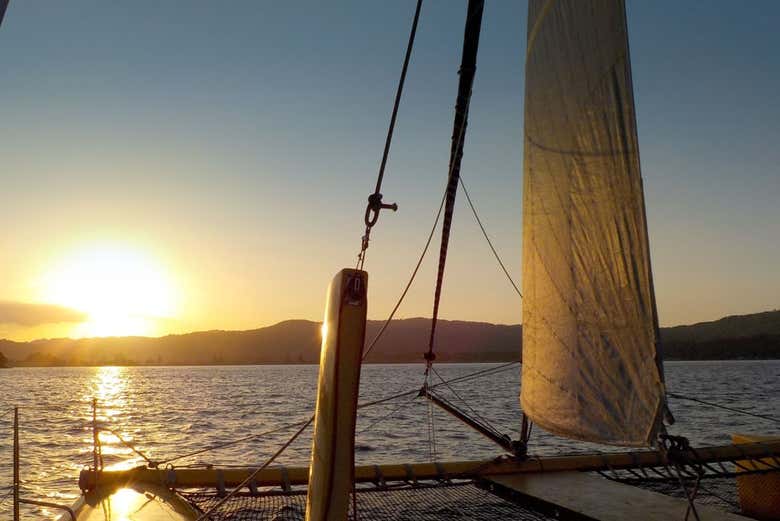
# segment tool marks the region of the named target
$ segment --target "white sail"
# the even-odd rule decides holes
[[[624,6],[623,0],[531,0],[529,5],[528,44],[526,63],[523,240],[523,355],[521,405],[526,414],[543,429],[562,436],[600,443],[633,446],[651,445],[656,438],[665,404],[663,376],[657,352],[658,330],[650,264]]]

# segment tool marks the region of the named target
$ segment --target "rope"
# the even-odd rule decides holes
[[[254,471],[215,505],[198,517],[195,521],[202,521],[208,517],[253,480],[262,470],[266,468],[294,442],[314,420],[314,415],[304,425],[300,427],[298,431],[273,454],[266,462]]]
[[[394,416],[397,413],[403,408],[407,406],[410,401],[413,401],[414,397],[412,400],[400,402],[396,407],[390,410],[390,412],[379,418],[374,420],[367,426],[356,433],[361,434],[370,430],[379,424]]]
[[[446,382],[436,370],[432,366],[433,373],[437,376],[444,386],[446,386],[453,394],[457,398],[464,404],[479,421],[485,427],[499,437],[504,435],[496,428],[483,416],[478,413],[450,384]]]
[[[135,447],[134,445],[127,441],[117,432],[112,429],[105,426],[99,426],[99,429],[108,432],[113,435],[124,445],[147,462],[150,466],[154,466],[154,462],[143,452]]]
[[[514,280],[508,271],[489,237],[474,205],[462,177],[460,177],[459,181],[474,217],[481,230],[483,235],[487,242],[495,258],[518,296],[522,298],[522,294]]]
[[[686,400],[733,412],[766,420],[771,421],[776,423],[780,423],[780,419],[764,415],[722,405],[675,393],[667,392],[667,395],[674,398]]]
[[[282,426],[256,434],[250,435],[242,438],[209,446],[205,448],[171,458],[154,463],[157,465],[163,465],[171,462],[212,451],[227,447],[279,432],[294,427],[299,427],[305,425],[313,420],[314,416],[312,414],[308,420],[286,424]]]
[[[693,467],[696,472],[696,481],[692,491],[689,491],[684,479],[684,466],[690,466],[690,462],[684,460],[680,455],[685,453],[691,450],[688,439],[680,436],[673,436],[666,434],[664,428],[664,433],[659,436],[659,448],[664,455],[664,459],[671,462],[676,474],[679,484],[687,499],[688,505],[684,519],[687,521],[691,513],[693,513],[695,520],[700,521],[700,517],[695,505],[695,499],[698,492],[702,471],[700,466]]]
[[[4,495],[2,499],[0,499],[0,507],[2,507],[8,499],[13,492],[14,490],[14,488],[10,486],[8,492]]]
[[[394,317],[401,304],[405,298],[412,284],[427,253],[433,237],[441,215],[445,200],[445,196],[443,196],[435,219],[427,240],[409,280],[394,307],[388,317],[363,353],[362,360],[365,360],[368,355],[382,336]]]
[[[397,204],[388,205],[382,204],[381,188],[387,162],[404,85],[416,34],[422,4],[422,0],[418,0],[417,2],[401,73],[398,84],[385,144],[374,193],[369,196],[364,218],[364,222],[366,226],[365,232],[361,242],[361,250],[358,256],[358,269],[362,269],[369,243],[371,228],[377,223],[381,209],[388,209],[397,210]]]
[[[466,381],[484,376],[487,376],[502,372],[521,362],[515,361],[506,363],[496,367],[485,369],[459,377],[445,381],[450,384]],[[375,400],[370,402],[363,403],[358,405],[358,409],[369,407],[380,404],[400,398],[419,394],[419,389],[415,389]],[[434,389],[445,384],[443,382],[438,384],[430,385],[428,389]]]
[[[451,384],[466,381],[479,377],[487,375],[491,375],[508,369],[515,365],[519,365],[521,361],[511,361],[495,367],[481,370],[448,380],[445,382]],[[441,384],[431,385],[431,388],[436,388]]]
[[[428,433],[429,455],[429,461],[434,462],[436,459],[436,445],[435,434],[434,413],[432,401],[428,401],[427,418]]]

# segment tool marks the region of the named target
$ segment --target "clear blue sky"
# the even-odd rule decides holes
[[[320,318],[327,281],[340,267],[352,265],[359,243],[365,198],[372,189],[415,2],[132,2],[12,0],[0,33],[0,180],[4,189],[0,217],[3,222],[0,301],[38,302],[42,299],[41,274],[72,251],[107,242],[127,242],[172,267],[183,305],[160,332],[210,328],[251,328],[287,318]],[[684,323],[780,307],[780,171],[780,34],[780,3],[773,1],[629,2],[628,13],[640,142],[661,324]],[[399,202],[400,212],[384,215],[375,231],[367,265],[371,275],[370,318],[383,318],[400,292],[428,232],[445,180],[466,2],[426,0],[384,187],[385,199]],[[462,174],[512,274],[520,276],[523,71],[527,3],[487,0]],[[520,303],[508,287],[461,199],[458,207],[442,311],[444,317],[512,323],[520,322]],[[436,247],[400,316],[430,315]],[[0,326],[0,334],[25,338],[34,334],[12,325]]]

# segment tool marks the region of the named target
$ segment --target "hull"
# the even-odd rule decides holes
[[[71,507],[78,521],[94,521],[123,520],[130,519],[140,521],[184,521],[197,519],[199,512],[177,494],[166,488],[149,483],[129,483],[121,488],[107,487],[100,487],[81,496]],[[58,521],[72,521],[71,513],[64,513]]]

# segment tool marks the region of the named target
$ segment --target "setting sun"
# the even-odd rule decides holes
[[[144,252],[125,246],[101,245],[82,249],[56,263],[44,277],[42,283],[42,297],[45,301],[65,306],[84,312],[88,317],[86,321],[78,325],[73,332],[74,336],[96,336],[151,335],[157,332],[160,321],[172,318],[176,310],[176,292],[170,276],[159,261]]]

